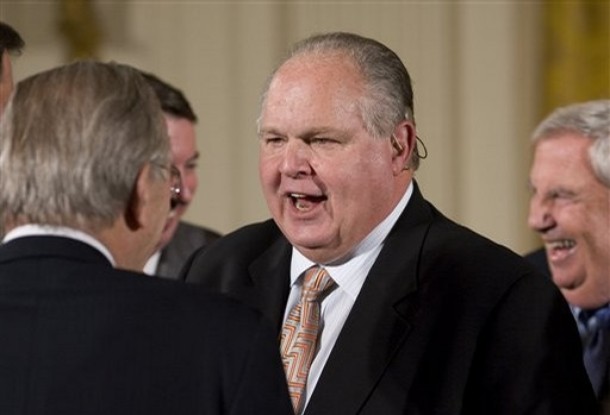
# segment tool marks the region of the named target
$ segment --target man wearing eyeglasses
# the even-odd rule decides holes
[[[164,226],[160,241],[154,253],[147,261],[144,269],[145,273],[173,279],[178,278],[180,271],[187,260],[194,251],[200,248],[205,248],[220,237],[219,233],[211,229],[183,221],[182,218],[193,199],[198,186],[197,168],[200,155],[197,146],[195,127],[197,117],[187,99],[181,91],[152,74],[141,72],[145,79],[153,89],[159,100],[164,114],[168,132],[173,163],[181,179],[181,187],[174,200],[174,207]]]
[[[274,335],[260,315],[226,299],[177,282],[147,277],[139,271],[155,248],[170,210],[170,189],[180,189],[179,177],[170,165],[169,142],[159,103],[138,71],[124,65],[78,62],[29,77],[17,85],[0,125],[0,222],[7,232],[0,248],[0,408],[2,415],[45,414],[79,415],[86,414],[291,414],[291,408]]]

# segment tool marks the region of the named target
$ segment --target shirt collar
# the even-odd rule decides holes
[[[359,263],[366,261],[366,256],[381,245],[404,210],[412,195],[414,187],[412,182],[411,182],[401,199],[390,214],[367,235],[341,263],[323,265],[336,284],[344,290],[355,300],[359,292],[366,274],[361,276],[362,282],[352,281],[351,274],[353,273],[345,271],[358,267]],[[305,257],[300,251],[293,247],[291,261],[291,287],[295,284],[300,276],[309,268],[318,264]]]
[[[143,272],[148,275],[155,275],[156,272],[159,264],[161,255],[161,251],[157,251],[149,258],[144,267]]]
[[[77,240],[87,244],[93,247],[102,253],[109,261],[114,268],[116,264],[114,258],[110,252],[101,242],[90,235],[82,231],[68,227],[34,224],[25,224],[17,227],[8,232],[3,239],[3,243],[22,237],[47,235],[52,236],[59,236]]]

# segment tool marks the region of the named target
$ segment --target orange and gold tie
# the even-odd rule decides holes
[[[334,282],[323,268],[317,267],[312,267],[305,274],[300,302],[292,309],[282,329],[280,350],[292,402],[296,414],[300,414],[303,408],[306,396],[306,386],[309,369],[317,349],[318,338],[320,330],[320,302],[323,294],[333,286]]]

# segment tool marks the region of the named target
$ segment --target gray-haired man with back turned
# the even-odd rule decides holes
[[[0,219],[7,233],[0,249],[0,410],[3,415],[38,414],[76,415],[89,414],[289,414],[291,410],[274,334],[258,314],[216,295],[207,294],[181,283],[148,277],[139,272],[155,248],[170,210],[171,199],[180,185],[179,176],[171,164],[167,134],[159,103],[149,86],[135,69],[115,64],[77,62],[29,77],[17,85],[0,125]]]

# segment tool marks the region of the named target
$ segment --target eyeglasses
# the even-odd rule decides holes
[[[182,185],[182,181],[180,172],[176,166],[171,165],[169,171],[170,169],[170,210],[174,210],[180,203],[181,201]]]

